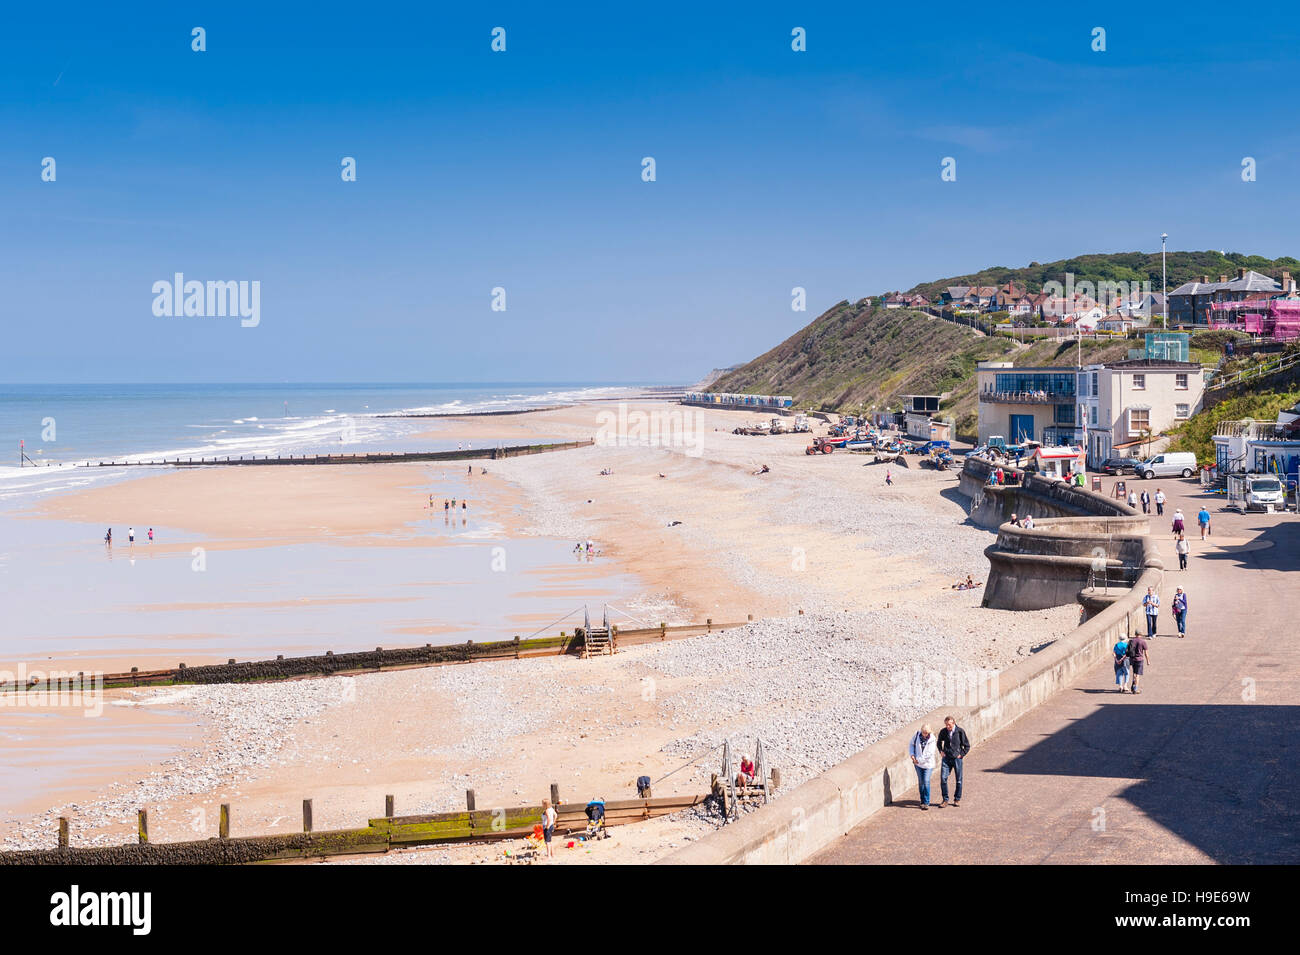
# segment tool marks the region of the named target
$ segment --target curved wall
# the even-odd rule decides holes
[[[1036,610],[1076,603],[1080,591],[1095,583],[1109,587],[1131,587],[1145,568],[1163,568],[1148,543],[1149,520],[1125,503],[1082,488],[1004,467],[1004,473],[1013,483],[993,486],[986,483],[994,467],[980,458],[966,458],[958,488],[972,499],[971,519],[982,526],[998,529],[997,541],[984,551],[991,565],[982,605],[995,609]],[[1011,515],[1034,516],[1035,528],[1028,529],[1010,524]],[[1095,608],[1095,603],[1085,602],[1085,613]]]

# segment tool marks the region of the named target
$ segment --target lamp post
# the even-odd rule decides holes
[[[1162,292],[1163,302],[1162,307],[1163,313],[1162,330],[1167,331],[1168,308],[1167,289],[1166,248],[1167,233],[1161,233],[1162,249]]]

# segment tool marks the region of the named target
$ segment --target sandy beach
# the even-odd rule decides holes
[[[487,548],[499,547],[508,563],[533,544],[563,542],[565,560],[536,559],[509,584],[512,624],[543,627],[549,611],[527,610],[530,600],[611,605],[623,623],[755,620],[725,633],[634,647],[601,659],[540,658],[255,686],[221,686],[108,692],[108,720],[157,708],[190,729],[159,735],[167,752],[59,786],[47,798],[10,807],[7,848],[51,844],[55,815],[70,814],[76,844],[113,843],[131,838],[135,808],[149,807],[152,838],[171,841],[215,834],[217,803],[234,804],[233,834],[295,831],[303,798],[313,798],[317,828],[352,827],[381,812],[385,793],[395,795],[399,812],[462,809],[465,789],[476,789],[479,806],[536,803],[555,782],[566,801],[629,798],[637,775],[667,776],[655,793],[703,792],[718,760],[708,754],[726,738],[741,750],[761,736],[790,788],[933,707],[910,690],[918,673],[1003,669],[1075,626],[1077,608],[1015,614],[979,608],[980,591],[954,592],[952,582],[985,574],[989,534],[968,524],[954,473],[872,464],[860,454],[804,455],[807,435],[740,437],[730,430],[760,416],[644,401],[625,404],[598,402],[523,415],[431,419],[429,435],[473,442],[597,438],[594,447],[476,464],[474,477],[419,465],[209,469],[163,473],[50,498],[26,520],[105,526],[144,511],[169,534],[152,546],[188,558],[194,546],[246,554],[329,545],[361,556],[351,589],[323,612],[357,614],[397,598],[374,593],[365,568],[463,547],[437,512],[455,481]],[[560,860],[624,862],[655,857],[717,824],[692,813],[615,830],[614,838]],[[476,862],[499,858],[499,847],[458,847],[389,854],[382,862]],[[441,622],[433,619],[377,638],[360,617],[353,649],[427,642]],[[211,601],[171,598],[153,603],[197,633],[217,610]],[[286,576],[281,593],[246,596],[259,613],[291,615],[303,595]],[[570,559],[570,541],[595,540],[601,557],[591,562]],[[665,424],[658,438],[645,437],[648,419]],[[176,656],[141,652],[139,665]],[[214,657],[247,656],[214,646]]]

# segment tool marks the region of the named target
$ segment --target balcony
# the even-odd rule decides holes
[[[1077,401],[1074,393],[1040,391],[1000,391],[992,389],[987,389],[979,392],[979,402],[1036,405],[1049,405],[1068,404],[1072,405]]]

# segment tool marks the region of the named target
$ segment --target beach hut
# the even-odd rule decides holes
[[[1082,448],[1070,446],[1040,446],[1035,449],[1030,457],[1030,468],[1045,477],[1062,478],[1066,472],[1077,473],[1083,470],[1085,466]]]

